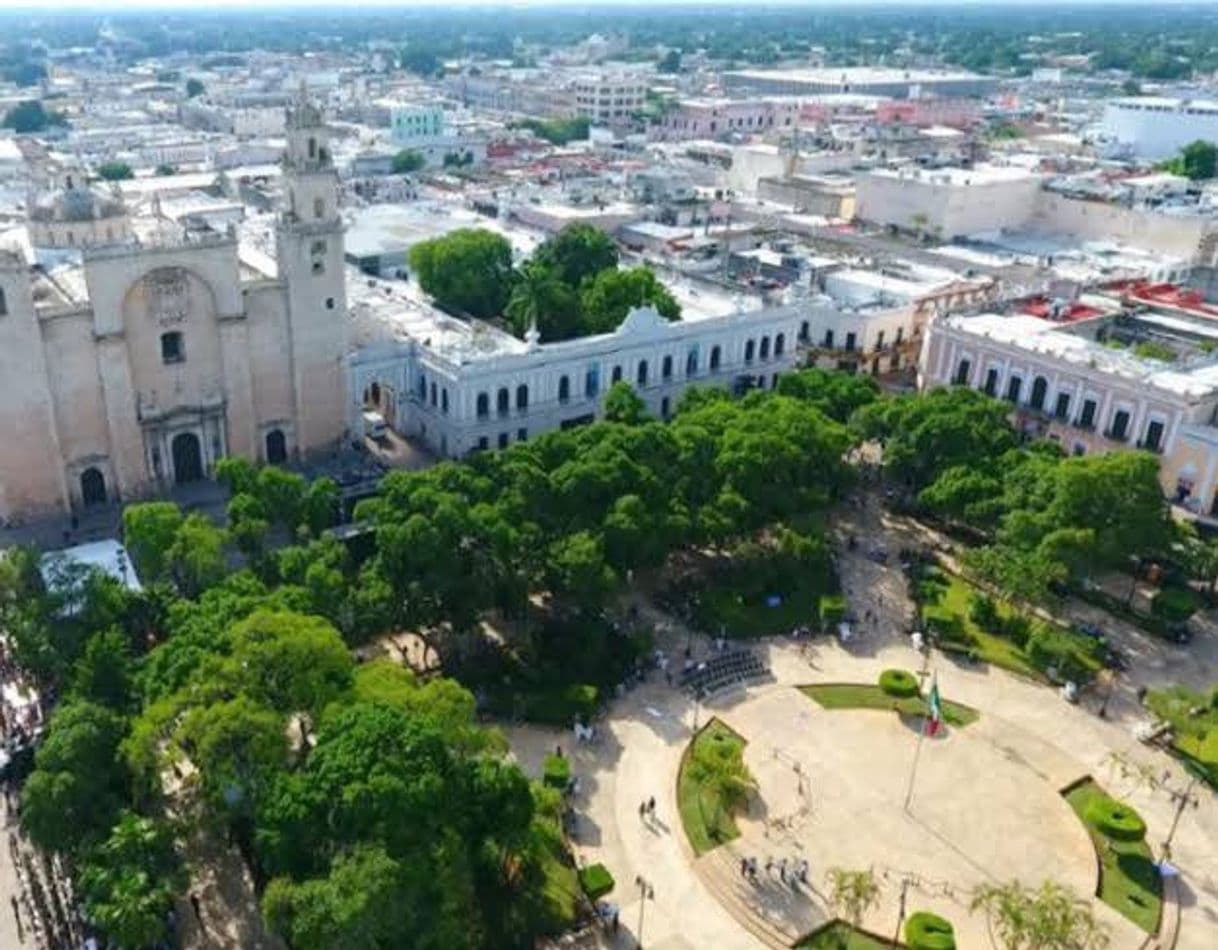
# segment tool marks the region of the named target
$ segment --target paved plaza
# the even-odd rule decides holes
[[[1148,842],[1157,855],[1175,812],[1169,797],[1123,778],[1109,757],[1113,751],[1181,777],[1180,767],[1163,753],[1140,745],[1131,730],[1146,715],[1132,698],[1132,680],[1110,701],[1107,719],[1097,716],[1092,701],[1070,706],[1052,690],[992,667],[959,667],[934,654],[930,662],[944,697],[979,709],[979,721],[923,743],[910,810],[902,808],[919,730],[888,710],[824,710],[796,688],[814,683],[873,683],[885,667],[919,670],[923,662],[903,634],[910,612],[899,570],[861,559],[841,566],[854,610],[872,604],[881,618],[846,647],[824,638],[809,642],[782,639],[753,645],[773,670],[773,681],[697,703],[656,677],[614,702],[600,725],[597,744],[576,743],[570,734],[521,726],[506,730],[514,753],[536,775],[543,755],[561,743],[579,780],[575,850],[580,863],[604,862],[618,883],[610,898],[621,909],[620,931],[604,938],[608,946],[634,947],[642,911],[643,943],[649,948],[751,948],[788,946],[827,919],[825,870],[873,868],[882,883],[882,900],[863,923],[877,934],[896,931],[901,881],[908,880],[907,911],[931,909],[952,920],[963,948],[991,946],[983,916],[967,911],[974,886],[1017,879],[1032,886],[1052,877],[1087,898],[1096,894],[1096,857],[1084,827],[1061,796],[1061,789],[1087,775],[1137,808],[1149,824]],[[741,837],[696,859],[675,810],[680,759],[694,731],[717,715],[747,740],[745,759],[759,786],[748,813],[738,819]],[[1184,950],[1211,950],[1218,945],[1218,799],[1206,792],[1199,807],[1183,813],[1172,852],[1183,874],[1178,901],[1165,901],[1162,937],[1155,940],[1096,899],[1095,914],[1109,928],[1111,950],[1174,946]],[[763,871],[755,884],[739,875],[740,857],[807,859],[809,884],[795,889]],[[662,627],[660,647],[680,656],[689,635],[675,620],[647,608]],[[639,802],[657,797],[657,820],[640,821]],[[655,895],[641,908],[639,876]],[[704,655],[712,646],[695,636],[695,654]]]

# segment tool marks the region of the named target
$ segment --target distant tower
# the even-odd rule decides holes
[[[282,203],[276,230],[276,245],[279,276],[284,283],[291,336],[291,367],[296,398],[296,421],[290,449],[294,454],[323,451],[339,444],[344,434],[346,329],[347,323],[342,222],[338,209],[338,177],[332,161],[327,132],[320,110],[307,101],[302,91],[297,101],[287,109],[287,148],[283,163]]]

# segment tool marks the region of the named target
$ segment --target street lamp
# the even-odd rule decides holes
[[[1197,776],[1191,775],[1188,784],[1182,788],[1168,789],[1169,797],[1177,807],[1167,837],[1163,843],[1162,860],[1169,860],[1171,856],[1171,846],[1183,812],[1187,806],[1199,807],[1200,797],[1193,791],[1198,781]]]
[[[654,887],[641,875],[636,875],[636,883],[640,892],[640,906],[638,931],[636,937],[636,943],[639,950],[642,950],[643,945],[642,940],[644,920],[645,908],[647,900],[654,900]]]

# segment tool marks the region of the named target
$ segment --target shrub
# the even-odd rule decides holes
[[[1152,614],[1166,621],[1173,623],[1181,623],[1189,619],[1200,608],[1200,598],[1192,589],[1175,587],[1162,589],[1156,593],[1152,600],[1151,606]]]
[[[819,603],[819,613],[821,624],[825,629],[829,629],[841,622],[845,615],[846,609],[844,598],[839,594],[827,594],[821,596]]]
[[[1138,841],[1144,838],[1146,831],[1146,824],[1134,809],[1107,796],[1095,798],[1086,808],[1085,815],[1087,822],[1104,835],[1114,840],[1123,841]]]
[[[1053,669],[1059,679],[1085,683],[1091,678],[1091,672],[1078,656],[1074,638],[1058,630],[1046,625],[1039,625],[1028,638],[1026,648],[1027,655],[1034,666],[1043,672]]]
[[[524,718],[532,722],[569,727],[577,718],[585,722],[593,717],[597,709],[598,690],[596,686],[588,684],[574,684],[569,686],[533,692],[524,697],[522,711]]]
[[[1026,647],[1031,633],[1032,625],[1028,618],[1019,614],[1014,614],[1000,621],[998,632],[1022,649]]]
[[[597,863],[580,869],[578,877],[581,885],[590,900],[595,901],[599,899],[612,891],[615,885],[614,876],[601,864]]]
[[[915,675],[907,671],[896,669],[889,669],[882,672],[879,678],[879,687],[885,694],[895,698],[909,698],[915,696],[919,693],[919,684]]]
[[[986,595],[978,593],[972,595],[969,613],[969,618],[975,625],[983,630],[997,632],[1001,624],[997,609],[993,599]]]
[[[571,770],[569,760],[562,756],[556,755],[548,755],[544,761],[543,770],[543,783],[548,786],[560,790],[565,790],[570,782],[570,774]]]
[[[912,914],[905,925],[904,932],[905,940],[910,950],[955,950],[956,944],[953,927],[947,920],[933,913],[923,911]]]
[[[1208,765],[1218,766],[1218,727],[1210,730],[1203,740],[1199,749],[1198,758],[1204,763]]]

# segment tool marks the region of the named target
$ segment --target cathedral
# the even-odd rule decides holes
[[[117,194],[91,184],[80,170],[59,168],[42,174],[19,235],[0,238],[0,522],[76,512],[95,505],[140,499],[210,476],[217,460],[232,454],[275,464],[331,450],[344,441],[346,326],[342,225],[338,207],[338,181],[320,111],[302,99],[288,110],[281,205],[260,243],[242,225],[217,228],[200,221],[172,220],[159,214],[159,204],[134,215]]]

